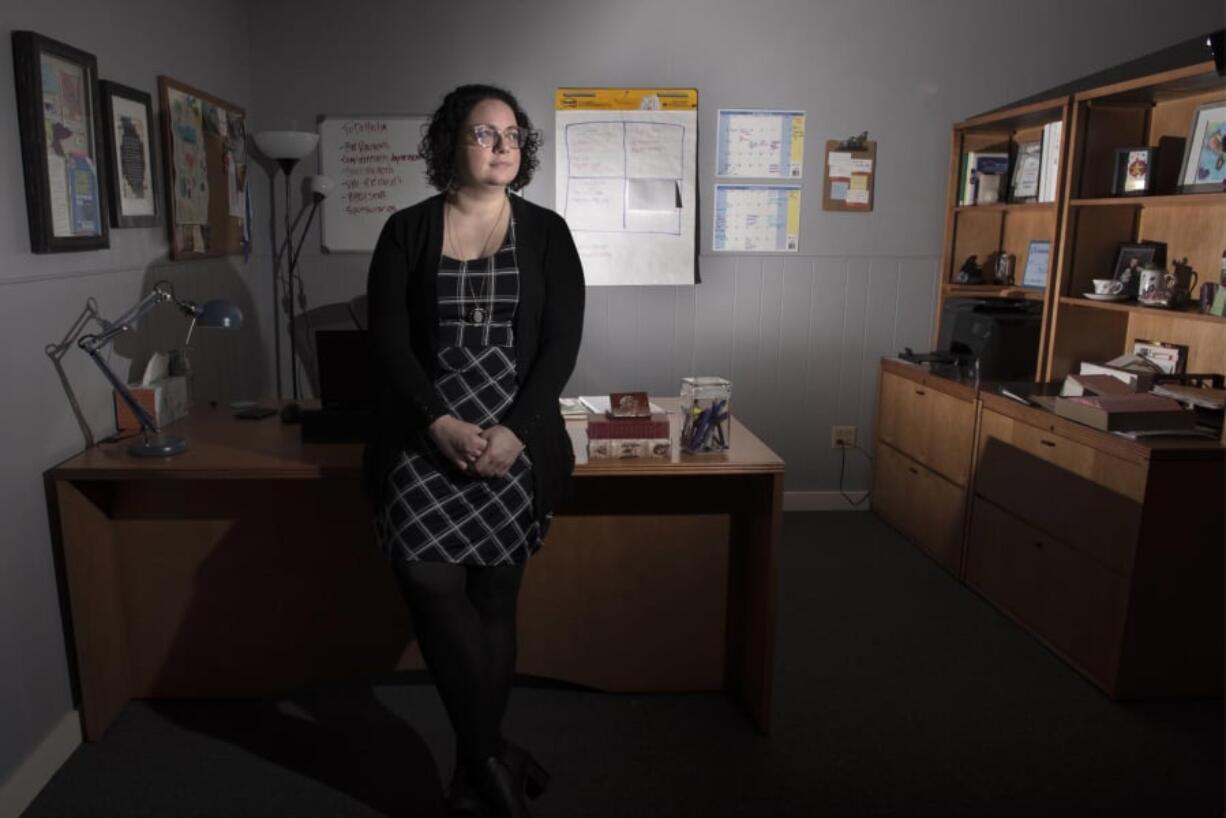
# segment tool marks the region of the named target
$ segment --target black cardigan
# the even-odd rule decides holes
[[[373,253],[367,283],[369,338],[380,388],[375,421],[364,456],[363,476],[367,494],[378,503],[394,458],[405,448],[416,448],[432,420],[450,412],[432,385],[437,374],[438,325],[436,284],[444,233],[442,193],[392,215],[384,226]],[[580,259],[565,221],[556,213],[512,194],[509,201],[516,224],[516,252],[520,275],[520,292],[514,327],[518,395],[502,422],[520,438],[533,462],[536,514],[541,521],[554,508],[567,487],[575,460],[557,401],[574,368],[582,333],[585,287]]]

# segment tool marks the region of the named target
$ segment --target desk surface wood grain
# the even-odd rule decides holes
[[[127,454],[132,438],[91,448],[50,469],[47,475],[53,479],[127,480],[151,478],[164,479],[316,479],[332,476],[351,477],[361,469],[361,446],[356,444],[304,443],[301,439],[301,426],[282,424],[276,416],[254,421],[235,419],[229,406],[196,406],[187,417],[163,427],[166,434],[187,438],[189,451],[170,458],[141,459]],[[671,457],[588,461],[586,451],[586,425],[584,420],[567,420],[567,427],[576,455],[575,477],[588,475],[616,476],[772,473],[784,471],[784,461],[749,430],[733,417],[730,450],[719,454],[689,455],[679,452],[680,419],[677,399],[652,399],[669,411],[672,452]]]

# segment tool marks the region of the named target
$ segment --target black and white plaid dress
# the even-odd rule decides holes
[[[374,525],[378,546],[388,558],[482,566],[522,563],[541,546],[540,527],[534,513],[531,464],[526,452],[521,453],[504,478],[487,478],[466,475],[444,460],[432,442],[424,437],[420,450],[403,451],[388,475],[386,498],[375,514]],[[453,415],[484,428],[500,422],[517,395],[516,367],[514,351],[514,318],[519,296],[519,277],[515,248],[515,222],[511,218],[503,245],[491,256],[464,262],[442,256],[437,280],[439,329],[438,361],[442,373],[433,384]]]

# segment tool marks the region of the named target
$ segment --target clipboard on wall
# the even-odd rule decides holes
[[[873,209],[875,171],[876,167],[876,142],[869,140],[826,140],[825,147],[822,210],[830,211],[867,212]]]

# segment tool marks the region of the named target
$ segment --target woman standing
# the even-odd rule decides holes
[[[540,546],[556,503],[569,480],[574,455],[556,402],[573,369],[582,333],[584,282],[580,261],[565,221],[555,213],[508,193],[527,185],[536,167],[539,136],[513,96],[493,86],[465,85],[448,94],[432,118],[419,149],[437,195],[391,216],[374,250],[368,280],[369,334],[382,387],[375,429],[366,451],[365,483],[374,500],[376,540],[389,560],[411,611],[417,637],[456,734],[457,758],[449,798],[453,811],[502,816],[527,816],[524,794],[539,795],[549,777],[526,751],[502,739],[501,730],[516,659],[516,605],[525,563]]]

